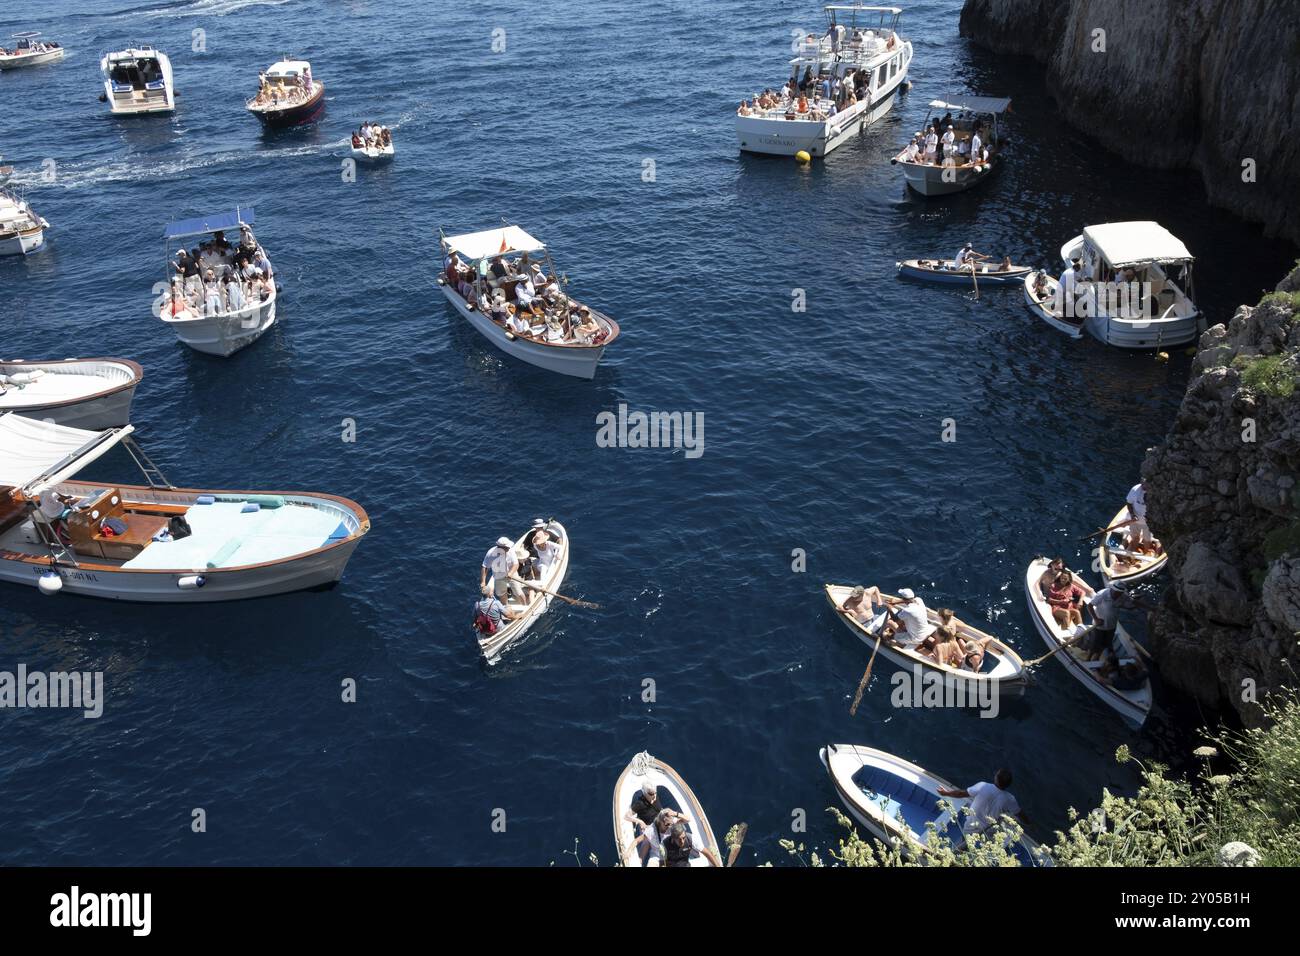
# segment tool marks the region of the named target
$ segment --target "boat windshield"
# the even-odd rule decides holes
[[[109,78],[115,90],[133,89],[138,90],[161,88],[164,83],[161,66],[156,57],[150,56],[141,56],[136,58],[111,60],[109,66]]]

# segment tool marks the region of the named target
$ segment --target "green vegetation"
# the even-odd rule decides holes
[[[1220,847],[1239,840],[1259,852],[1259,866],[1300,866],[1300,701],[1294,691],[1287,691],[1263,705],[1270,722],[1266,728],[1212,735],[1213,746],[1199,747],[1193,754],[1203,763],[1195,781],[1171,779],[1160,764],[1142,765],[1122,746],[1115,755],[1120,763],[1138,762],[1143,782],[1134,797],[1116,796],[1103,789],[1101,805],[1087,815],[1070,810],[1070,826],[1047,851],[1057,866],[1217,866]],[[957,854],[940,835],[932,834],[935,850],[911,857],[874,839],[862,839],[841,812],[831,810],[851,831],[831,853],[834,863],[847,866],[925,865],[950,866],[1018,865],[1002,848],[1003,838],[1018,839],[1019,829],[1009,820],[1005,834],[992,834]],[[805,859],[803,846],[782,840],[782,847],[808,866],[826,865],[815,853]],[[1213,773],[1212,764],[1223,757],[1234,764],[1234,773]]]
[[[1240,356],[1232,363],[1241,370],[1243,384],[1260,395],[1277,398],[1285,398],[1291,396],[1295,388],[1295,371],[1285,363],[1286,357],[1281,355],[1244,359]]]
[[[1259,304],[1272,303],[1280,304],[1290,309],[1293,313],[1300,312],[1300,291],[1294,292],[1278,292],[1269,293],[1262,297]]]

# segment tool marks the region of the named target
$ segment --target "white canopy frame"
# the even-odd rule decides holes
[[[130,425],[99,431],[84,430],[29,418],[12,413],[0,414],[0,485],[19,487],[25,496],[34,497],[44,490],[67,480],[133,434],[134,427]]]

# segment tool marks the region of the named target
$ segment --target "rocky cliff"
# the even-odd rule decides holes
[[[1250,725],[1261,718],[1256,702],[1274,687],[1297,684],[1300,666],[1300,396],[1300,266],[1255,307],[1241,306],[1227,325],[1215,325],[1202,335],[1189,386],[1168,438],[1148,453],[1142,469],[1151,528],[1168,548],[1167,589],[1160,610],[1150,616],[1153,649],[1164,681],[1211,708],[1231,707]]]
[[[1001,53],[1029,55],[1045,65],[1048,89],[1061,105],[1064,119],[1132,162],[1161,168],[1188,167],[1199,170],[1211,202],[1265,224],[1266,231],[1300,241],[1300,154],[1300,18],[1294,0],[967,0],[960,17],[960,34]]]

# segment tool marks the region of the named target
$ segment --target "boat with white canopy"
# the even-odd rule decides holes
[[[9,413],[0,415],[0,580],[37,587],[45,594],[67,593],[127,601],[186,603],[229,601],[332,586],[339,580],[354,549],[371,526],[365,511],[352,500],[323,493],[197,490],[173,487],[134,441],[132,425],[98,431],[70,428]],[[85,481],[76,476],[118,445],[125,447],[150,483],[138,485]]]
[[[80,428],[99,429],[127,425],[130,420],[130,410],[135,391],[143,376],[142,366],[133,361],[117,358],[92,358],[34,361],[16,359],[0,360],[0,413],[12,412],[28,417]]]
[[[824,34],[809,33],[794,43],[795,57],[788,62],[792,83],[780,94],[754,96],[753,105],[736,113],[736,133],[741,151],[789,156],[802,152],[822,157],[888,113],[906,79],[913,52],[911,43],[897,34],[902,8],[833,3],[824,8],[829,22]]]
[[[310,62],[286,57],[269,66],[259,77],[259,89],[257,94],[246,102],[246,109],[252,113],[267,127],[285,127],[306,123],[316,119],[325,104],[323,82],[313,77]]]
[[[275,323],[278,290],[268,256],[252,233],[255,211],[253,207],[238,207],[228,212],[173,222],[163,230],[170,285],[155,286],[154,315],[171,327],[181,341],[200,352],[226,357],[254,342]],[[185,251],[183,240],[201,236],[211,237],[191,250]],[[182,247],[173,257],[172,242]],[[225,237],[228,231],[235,239]]]
[[[503,651],[520,640],[551,606],[555,593],[561,588],[567,575],[570,553],[567,531],[561,523],[552,518],[548,522],[537,518],[531,527],[513,543],[512,550],[522,553],[528,550],[527,542],[540,531],[545,531],[554,545],[559,549],[558,559],[549,565],[540,579],[530,581],[536,588],[521,585],[521,595],[508,594],[507,608],[517,616],[509,621],[503,619],[497,631],[492,634],[482,634],[475,631],[480,650],[487,664],[493,665],[499,662]],[[489,594],[494,588],[494,577],[488,576]]]
[[[44,231],[50,227],[48,221],[34,212],[20,193],[8,188],[0,188],[0,256],[15,255],[26,255],[39,249],[44,245]]]
[[[9,70],[56,62],[64,58],[65,49],[57,42],[40,40],[41,33],[28,31],[11,35],[11,39],[17,41],[11,50],[5,46],[0,46],[0,71]]]
[[[939,790],[954,791],[959,789],[946,780],[893,754],[867,746],[847,744],[829,744],[819,750],[819,757],[827,771],[841,801],[854,819],[878,839],[917,860],[935,851],[930,845],[931,831],[945,840],[949,849],[956,850],[965,842],[963,809],[971,803],[969,797],[941,797]],[[1008,850],[1022,866],[1050,866],[1051,862],[1037,842],[1022,832],[1017,842]]]
[[[146,44],[121,51],[106,53],[99,64],[104,77],[104,91],[100,97],[101,102],[107,102],[112,113],[119,115],[141,115],[174,112],[175,102],[172,66],[167,55]]]
[[[891,159],[891,163],[900,166],[908,187],[925,196],[952,194],[969,189],[989,179],[1002,163],[1006,140],[1000,125],[1001,116],[1010,108],[1010,99],[959,94],[951,94],[931,101],[923,126],[910,143]],[[934,131],[936,150],[928,152],[926,136]],[[952,141],[945,145],[944,135],[952,132]]]
[[[616,781],[612,805],[614,833],[620,866],[655,867],[664,865],[659,853],[648,853],[643,860],[636,846],[636,838],[641,832],[640,827],[627,819],[634,800],[648,784],[656,789],[656,802],[665,809],[680,813],[696,850],[707,849],[714,859],[702,852],[690,861],[691,867],[707,867],[722,862],[718,844],[700,801],[678,772],[665,762],[644,751],[633,757]]]
[[[1193,300],[1192,255],[1178,238],[1154,221],[1130,221],[1087,226],[1082,234],[1069,240],[1061,249],[1061,257],[1067,267],[1074,259],[1082,259],[1077,311],[1087,332],[1105,344],[1132,349],[1160,349],[1194,342],[1202,330],[1202,314]]]
[[[496,228],[454,236],[440,235],[443,270],[437,281],[448,301],[476,330],[504,353],[549,371],[585,379],[592,379],[607,347],[619,336],[618,322],[568,296],[568,278],[557,273],[545,245],[519,227],[507,224]]]

